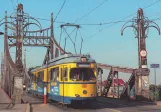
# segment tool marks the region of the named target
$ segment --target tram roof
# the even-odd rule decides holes
[[[85,63],[93,63],[91,62],[95,63],[95,60],[90,57],[90,55],[76,54],[64,54],[60,56],[49,61],[48,64],[42,66],[38,68],[36,68],[30,71],[32,72],[36,71],[40,69],[46,68],[48,66],[49,67],[55,65],[69,63],[80,63],[81,62],[81,58],[84,57],[88,58],[87,59],[87,62]]]

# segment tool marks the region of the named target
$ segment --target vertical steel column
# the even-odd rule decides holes
[[[17,34],[16,41],[16,69],[15,71],[17,72],[15,77],[14,75],[14,88],[12,98],[14,99],[14,103],[22,103],[23,87],[23,81],[24,83],[23,76],[25,74],[22,74],[23,69],[22,58],[22,54],[23,38],[23,20],[24,22],[23,18],[24,14],[23,16],[24,12],[23,11],[23,6],[22,4],[18,4],[17,11],[17,15],[16,20],[17,24],[16,28],[17,26],[16,30]]]
[[[23,9],[23,5],[22,4],[18,4],[17,13],[17,17],[16,21],[17,23],[17,30],[16,45],[16,67],[18,70],[18,71],[22,72],[23,67],[22,60],[22,53],[23,39],[23,13],[24,15]]]
[[[56,51],[54,50],[54,44],[53,42],[52,39],[50,39],[50,54],[51,54],[51,59],[53,59],[55,55],[54,55],[55,54],[54,51]],[[54,38],[54,31],[53,31],[54,29],[53,28],[54,28],[53,23],[54,21],[53,21],[53,13],[51,14],[51,38]],[[54,54],[53,53],[54,53]]]
[[[132,25],[126,26],[125,25],[130,22],[125,23],[123,27],[122,26],[121,35],[123,35],[123,31],[128,27],[130,27],[135,28],[133,29],[137,32],[138,44],[138,63],[139,67],[137,72],[134,74],[137,74],[135,78],[136,79],[135,84],[135,88],[138,90],[135,90],[137,95],[142,97],[145,98],[149,98],[148,91],[149,93],[149,87],[147,86],[143,88],[143,84],[146,82],[147,84],[145,85],[149,85],[149,79],[148,81],[149,74],[149,70],[147,66],[147,55],[145,39],[147,35],[145,34],[146,30],[150,27],[153,27],[157,29],[160,35],[160,30],[159,26],[154,22],[147,19],[149,18],[144,17],[143,11],[140,7],[137,12],[137,19],[135,19],[132,21],[133,23]],[[150,24],[155,24],[153,25]]]
[[[144,19],[143,10],[140,8],[138,11],[137,17],[137,21],[138,31],[137,29],[138,37],[138,50],[139,64],[139,69],[146,68],[147,68],[147,56],[144,56],[144,57],[140,55],[140,54],[143,49],[146,53],[146,48],[145,37],[146,39],[145,33],[145,29],[144,25],[145,23]]]

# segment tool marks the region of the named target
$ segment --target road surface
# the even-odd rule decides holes
[[[151,103],[135,102],[129,102],[120,100],[116,100],[107,98],[102,98],[98,97],[96,102],[92,102],[91,104],[78,105],[72,106],[62,106],[59,104],[55,102],[48,102],[48,104],[43,104],[43,99],[41,98],[36,97],[31,95],[32,94],[27,94],[23,97],[24,101],[24,102],[28,102],[31,103],[31,112],[161,112],[161,106],[158,106]],[[0,112],[15,112],[15,111],[7,109],[6,111],[5,107],[6,109],[8,105],[6,104],[2,105],[0,105]],[[22,106],[24,106],[23,104]],[[20,112],[22,112],[21,110]],[[20,109],[20,106],[19,107]],[[18,111],[18,108],[17,109]]]
[[[30,99],[31,107],[31,112],[161,112],[161,107],[151,103],[135,102],[130,102],[118,100],[116,100],[105,98],[100,98],[98,97],[96,102],[92,102],[91,104],[78,105],[72,106],[60,106],[62,105],[55,103],[57,102],[49,102],[48,104],[44,104],[42,103],[43,99],[39,99],[34,97],[29,94],[27,94],[28,97],[33,98],[35,99],[33,100]],[[33,103],[31,102],[34,101]],[[41,103],[38,103],[39,102]]]

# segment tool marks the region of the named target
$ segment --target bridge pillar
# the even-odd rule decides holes
[[[147,99],[149,99],[149,70],[147,64],[147,57],[146,44],[146,40],[147,34],[146,32],[149,27],[153,27],[157,29],[160,35],[160,29],[158,25],[152,21],[148,20],[147,17],[144,17],[144,14],[142,9],[140,7],[137,12],[137,18],[135,19],[134,20],[132,25],[126,26],[124,25],[122,29],[121,33],[123,36],[123,31],[128,27],[133,27],[136,32],[136,37],[138,40],[138,64],[139,66],[137,71],[135,75],[136,75],[135,80],[135,90],[136,96],[141,96]],[[127,24],[126,22],[125,24]]]
[[[149,72],[151,71],[147,70],[137,70],[135,76],[136,74],[135,79],[135,92],[137,100],[149,99]]]
[[[135,85],[136,84],[135,86],[136,96],[138,100],[141,100],[142,98],[149,99],[149,76],[136,76],[135,81],[136,81]]]
[[[12,96],[12,99],[14,103],[18,104],[22,103],[21,100],[22,102],[23,90],[23,77],[14,77],[14,91],[13,89],[14,92]]]

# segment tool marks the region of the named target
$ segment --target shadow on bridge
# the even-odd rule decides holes
[[[116,99],[106,98],[98,97],[96,102],[91,102],[91,104],[89,103],[85,104],[81,104],[69,105],[68,108],[78,109],[82,110],[80,109],[84,110],[82,109],[98,109],[113,108],[113,109],[120,108],[124,108],[129,107],[127,108],[134,107],[144,106],[147,107],[155,106],[157,105],[153,102],[144,102],[134,101],[122,100]]]

